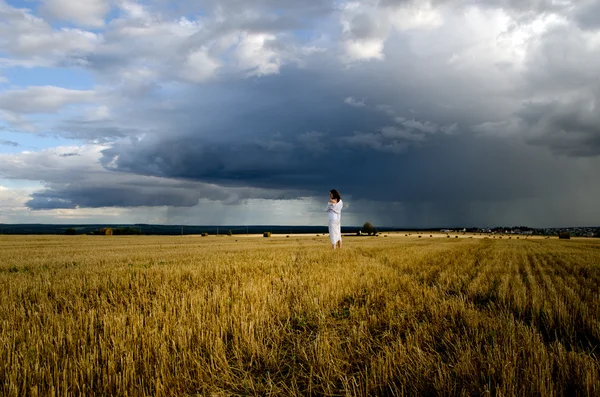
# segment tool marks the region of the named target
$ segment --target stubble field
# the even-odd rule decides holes
[[[305,396],[489,395],[600,396],[600,241],[589,239],[546,239],[422,238],[401,236],[346,238],[343,251],[331,251],[327,236],[286,238],[111,236],[0,236],[0,396],[102,395],[194,395],[203,396],[256,395]]]

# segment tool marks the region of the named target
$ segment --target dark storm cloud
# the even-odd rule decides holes
[[[191,124],[188,130],[151,136],[118,144],[104,151],[104,164],[114,163],[114,169],[150,175],[194,179],[228,185],[246,185],[274,188],[292,187],[313,190],[312,183],[330,178],[330,169],[342,158],[353,158],[356,153],[355,147],[344,146],[341,138],[357,130],[370,130],[376,126],[394,122],[388,114],[374,109],[358,112],[344,101],[355,89],[344,88],[345,81],[334,76],[319,76],[312,72],[294,71],[290,70],[280,76],[241,85],[241,95],[237,98],[228,96],[220,105],[218,96],[210,102],[211,112],[203,112],[203,102],[191,98],[185,102],[193,103],[199,117],[203,119],[195,129]],[[324,83],[317,85],[309,83],[316,78]]]
[[[52,191],[43,191],[41,192],[36,192],[31,195],[32,198],[26,204],[27,207],[33,210],[37,210],[64,209],[73,209],[77,206],[69,199],[65,199],[55,196],[60,196],[60,192]]]
[[[386,18],[387,7],[418,7],[423,1],[387,1],[376,6],[361,2],[347,17],[347,30],[341,31],[340,15],[347,11],[328,2],[256,2],[228,1],[204,5],[212,13],[229,16],[216,21],[206,19],[197,33],[179,41],[126,21],[113,21],[102,48],[86,57],[86,66],[107,82],[119,81],[109,120],[61,122],[61,136],[105,144],[98,167],[80,174],[76,164],[54,175],[51,167],[13,171],[10,176],[45,177],[46,189],[33,195],[28,205],[32,209],[88,207],[195,206],[201,198],[235,204],[249,198],[290,199],[320,195],[335,187],[357,204],[348,211],[370,213],[379,221],[402,222],[413,226],[503,218],[513,203],[520,217],[538,211],[536,221],[556,210],[569,192],[590,197],[600,154],[597,82],[599,58],[591,40],[572,22],[591,28],[592,23],[573,17],[576,13],[553,1],[434,1],[444,22],[403,30]],[[523,46],[506,49],[497,43],[518,30],[531,17],[556,12],[571,21],[531,38]],[[238,29],[242,33],[283,33],[270,41],[252,41],[246,57],[257,64],[239,66],[231,53],[240,48],[220,52],[209,46]],[[199,49],[224,65],[213,74],[188,85],[177,73],[190,51]],[[505,9],[514,19],[506,31],[495,32],[499,12],[473,16],[473,23],[459,9],[463,6]],[[350,61],[344,52],[346,41],[358,43]],[[277,66],[268,73],[247,74],[270,62]],[[328,16],[327,25],[308,20],[309,15]],[[591,209],[589,202],[579,200],[578,216]],[[476,31],[490,17],[492,33]],[[190,2],[179,5],[192,13],[198,3]],[[131,27],[140,28],[145,34],[127,36]],[[200,56],[200,71],[211,63]],[[308,38],[321,35],[327,38],[313,43]],[[147,74],[146,64],[159,66]],[[232,39],[243,40],[243,34]]]
[[[67,182],[63,181],[48,183],[46,189],[31,195],[31,199],[26,203],[27,207],[34,210],[64,208],[133,207],[154,207],[159,206],[182,207],[192,207],[198,204],[199,199],[203,198],[228,204],[238,204],[242,201],[257,197],[267,197],[271,199],[288,199],[298,197],[291,192],[261,192],[257,189],[227,189],[212,185],[171,179],[151,178],[133,175],[106,173],[100,173],[82,180],[75,169],[71,172],[74,182]]]
[[[200,180],[226,186],[253,186],[271,189],[302,189],[317,193],[328,190],[333,183],[345,192],[364,199],[378,200],[382,197],[402,202],[436,201],[487,200],[497,198],[512,199],[553,193],[554,185],[543,176],[552,173],[552,180],[563,187],[571,183],[550,160],[541,161],[529,155],[539,154],[497,138],[439,137],[404,153],[382,150],[373,150],[373,146],[347,145],[343,142],[330,142],[327,151],[316,152],[297,146],[292,150],[284,146],[264,147],[231,143],[219,146],[213,145],[206,149],[198,149],[198,144],[176,145],[172,141],[153,147],[153,151],[142,158],[127,152],[129,166],[149,164],[146,168],[126,169],[140,173],[159,170],[162,176]],[[325,141],[336,139],[329,136]]]
[[[596,98],[586,99],[582,98],[564,103],[556,101],[526,104],[518,114],[524,125],[522,127],[528,137],[529,142],[550,148],[554,152],[558,154],[576,157],[595,156],[600,156],[600,111]]]
[[[189,207],[196,206],[201,198],[229,205],[240,204],[246,200],[261,198],[276,200],[294,199],[301,196],[302,192],[282,189],[274,191],[265,191],[259,188],[247,187],[231,188],[189,180],[153,177],[123,172],[114,172],[103,169],[97,162],[99,154],[95,145],[82,147],[78,152],[66,152],[54,149],[18,154],[0,154],[0,178],[34,180],[44,181],[45,189],[34,194],[26,205],[32,209],[117,207],[160,206]]]
[[[554,194],[555,185],[543,175],[552,175],[552,181],[563,187],[577,183],[549,157],[519,141],[515,142],[497,137],[472,136],[464,126],[480,121],[477,116],[441,112],[435,117],[435,105],[412,106],[419,109],[419,115],[410,113],[411,105],[417,105],[419,93],[406,86],[371,80],[371,86],[361,88],[361,83],[346,89],[345,80],[354,80],[356,71],[349,71],[347,76],[318,76],[305,71],[288,71],[280,75],[245,87],[251,92],[252,102],[244,106],[245,96],[237,103],[226,102],[222,112],[217,105],[215,115],[227,114],[227,118],[219,118],[219,123],[207,123],[210,127],[181,131],[175,135],[161,134],[121,143],[103,151],[103,163],[110,169],[138,174],[200,181],[225,186],[250,186],[274,190],[285,189],[303,190],[313,194],[329,190],[333,184],[358,199],[397,201],[408,203],[426,202],[435,203],[504,199],[509,200]],[[352,94],[365,99],[365,106],[353,107],[344,100]],[[375,104],[394,99],[394,111]],[[305,80],[317,79],[328,86],[305,84]],[[205,118],[207,114],[198,106],[198,114]],[[457,95],[455,105],[464,100]],[[402,98],[411,98],[404,105]]]
[[[357,199],[395,201],[407,203],[427,203],[430,214],[451,203],[493,200],[516,200],[555,194],[555,186],[576,188],[579,180],[564,170],[578,169],[554,160],[542,151],[527,147],[523,138],[532,144],[550,147],[554,152],[573,156],[594,155],[593,113],[574,114],[576,107],[561,103],[539,110],[556,116],[539,118],[548,123],[546,136],[533,134],[542,124],[533,117],[531,106],[515,107],[502,84],[487,80],[487,74],[459,74],[444,65],[449,54],[432,55],[426,62],[412,54],[404,36],[393,36],[386,45],[386,61],[366,63],[342,70],[328,55],[319,55],[317,64],[327,66],[321,69],[286,67],[277,75],[262,79],[210,84],[199,91],[188,91],[177,107],[177,114],[159,113],[162,120],[171,120],[176,129],[114,144],[103,152],[103,164],[111,170],[206,182],[224,186],[249,186],[270,189],[293,189],[315,194],[330,189],[334,184]],[[553,34],[548,33],[526,62],[530,85],[508,94],[526,99],[531,91],[539,91],[553,83],[549,77],[533,79],[535,70],[546,70],[548,77],[565,70],[558,60],[551,65],[544,65],[545,54],[550,53]],[[514,117],[526,128],[517,138],[471,136],[472,127],[499,117]],[[358,24],[356,35],[375,36],[367,19]],[[567,127],[578,131],[567,140],[559,134]],[[544,178],[550,171],[553,181]]]

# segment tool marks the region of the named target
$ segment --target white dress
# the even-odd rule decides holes
[[[338,203],[334,204],[328,203],[326,210],[329,215],[329,233],[332,246],[341,240],[341,213],[343,206],[343,201],[340,200]]]

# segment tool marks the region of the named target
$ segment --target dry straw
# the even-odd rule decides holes
[[[600,341],[600,242],[585,240],[404,239],[391,236],[387,239],[346,239],[342,251],[331,251],[327,241],[308,237],[228,240],[193,237],[38,237],[0,236],[0,394],[4,396],[100,395],[159,396],[184,395],[270,395],[293,396],[318,395],[486,395],[600,396],[598,348]]]

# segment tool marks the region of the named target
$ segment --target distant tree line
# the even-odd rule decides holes
[[[135,228],[130,227],[114,228],[107,227],[101,229],[95,230],[86,234],[93,235],[141,235],[140,230]],[[69,228],[65,230],[65,235],[74,235],[78,234],[76,228]]]

